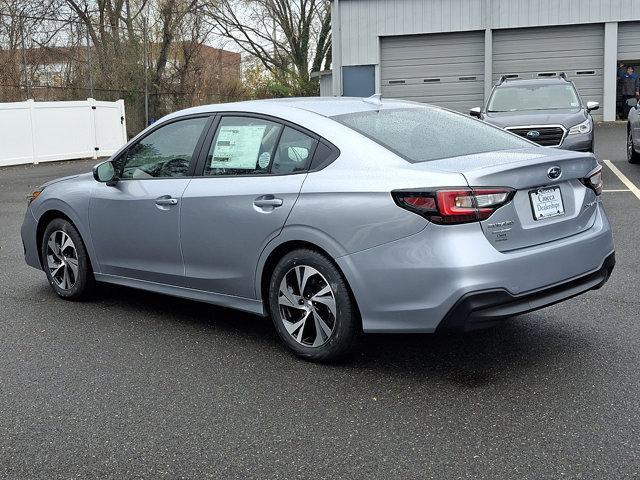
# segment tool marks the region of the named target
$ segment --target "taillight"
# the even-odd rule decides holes
[[[516,191],[508,188],[457,188],[453,189],[443,189],[432,191],[410,190],[396,190],[391,193],[397,205],[420,215],[437,224],[456,224],[474,222],[489,218],[497,209],[510,201]]]
[[[593,190],[597,196],[601,195],[603,187],[602,172],[602,168],[603,167],[599,166],[589,173],[586,177],[582,179],[582,183],[587,187]]]

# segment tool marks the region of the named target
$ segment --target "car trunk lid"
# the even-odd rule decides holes
[[[597,197],[594,191],[584,185],[582,180],[599,165],[593,155],[553,149],[532,148],[528,149],[496,152],[439,160],[429,163],[429,167],[451,172],[456,171],[464,175],[471,188],[493,187],[506,187],[514,189],[515,193],[511,201],[498,209],[487,219],[479,222],[486,237],[498,251],[508,251],[541,244],[577,234],[590,228],[595,221]]]

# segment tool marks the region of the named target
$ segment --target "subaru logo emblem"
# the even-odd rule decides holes
[[[549,168],[547,172],[547,175],[549,179],[554,180],[559,179],[562,173],[562,169],[558,166],[554,166],[550,168]]]
[[[540,136],[540,132],[536,130],[532,130],[528,132],[527,132],[526,136],[532,139],[537,138]]]

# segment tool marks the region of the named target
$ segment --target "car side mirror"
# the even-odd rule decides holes
[[[626,100],[628,106],[632,108],[636,107],[638,104],[638,100],[635,98],[630,98]]]
[[[481,108],[479,107],[475,107],[470,109],[469,114],[474,117],[480,118],[481,116]]]
[[[112,186],[116,184],[118,180],[116,174],[114,164],[110,159],[97,165],[93,169],[93,175],[95,180],[102,183],[106,183],[108,186]]]
[[[587,104],[587,111],[589,112],[597,110],[600,108],[599,102],[592,101],[588,101]]]

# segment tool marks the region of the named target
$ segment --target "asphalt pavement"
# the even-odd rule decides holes
[[[604,479],[640,478],[640,199],[606,166],[604,203],[613,226],[617,250],[617,266],[609,283],[602,289],[537,312],[518,317],[500,327],[485,331],[453,335],[368,335],[349,359],[337,365],[315,365],[293,358],[280,345],[268,320],[230,310],[119,287],[102,286],[93,300],[77,304],[55,298],[42,273],[24,265],[19,230],[26,205],[24,194],[48,179],[88,170],[94,161],[75,161],[0,169],[0,478],[184,478],[293,479],[297,478],[402,479],[557,479],[561,478]],[[640,187],[640,166],[626,163],[624,124],[598,126],[595,150],[600,159],[609,159],[635,185]]]

